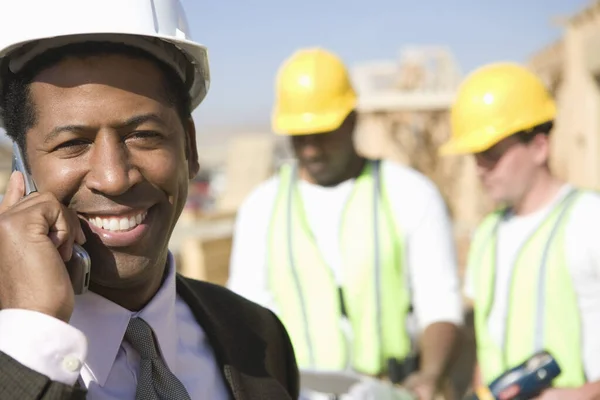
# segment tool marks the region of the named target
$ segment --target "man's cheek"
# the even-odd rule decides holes
[[[166,193],[169,198],[173,200],[181,195],[181,189],[187,185],[188,180],[188,175],[187,160],[179,161],[172,158],[157,159],[153,164],[144,170],[143,174],[145,179],[154,186]]]
[[[78,171],[65,168],[55,168],[48,166],[50,167],[40,168],[35,171],[32,168],[32,175],[36,184],[38,191],[43,192],[51,192],[61,201],[70,197],[79,190],[78,182],[81,181],[79,172]]]

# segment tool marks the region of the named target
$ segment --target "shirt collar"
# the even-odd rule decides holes
[[[146,306],[138,312],[132,312],[93,292],[89,292],[76,297],[74,310],[69,323],[84,333],[88,342],[88,354],[84,366],[98,385],[104,386],[115,361],[130,319],[134,317],[139,317],[145,320],[153,329],[166,363],[171,370],[175,370],[177,345],[178,336],[177,331],[175,307],[176,297],[176,268],[174,258],[170,252],[168,256],[166,278],[156,294]]]

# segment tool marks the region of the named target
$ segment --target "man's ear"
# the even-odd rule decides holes
[[[197,146],[196,139],[196,131],[195,124],[191,116],[185,125],[186,145],[186,159],[188,163],[189,179],[194,179],[198,173],[200,168],[198,156]]]
[[[551,147],[550,136],[543,134],[537,134],[532,140],[534,147],[535,145],[536,150],[534,154],[535,160],[538,165],[544,165],[548,163],[550,157]]]

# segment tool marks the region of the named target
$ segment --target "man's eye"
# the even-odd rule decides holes
[[[62,143],[55,148],[55,150],[62,149],[66,149],[75,147],[80,146],[84,146],[89,144],[89,142],[81,139],[75,139]]]
[[[127,137],[127,139],[141,139],[154,138],[158,138],[162,136],[157,132],[153,131],[136,131]]]
[[[125,137],[124,141],[132,146],[137,146],[145,148],[153,148],[162,144],[165,138],[165,136],[158,132],[154,131],[137,131],[132,133]]]

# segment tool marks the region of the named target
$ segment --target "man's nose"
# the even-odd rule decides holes
[[[86,179],[86,184],[90,190],[110,196],[118,196],[128,191],[131,187],[140,182],[141,178],[141,173],[136,167],[132,166],[129,152],[126,145],[120,138],[110,137],[97,138],[94,144],[89,160],[89,172]]]
[[[303,136],[299,136],[295,138],[300,154],[304,157],[309,157],[307,158],[313,157],[321,152],[321,143],[320,138],[316,135],[307,135]]]

